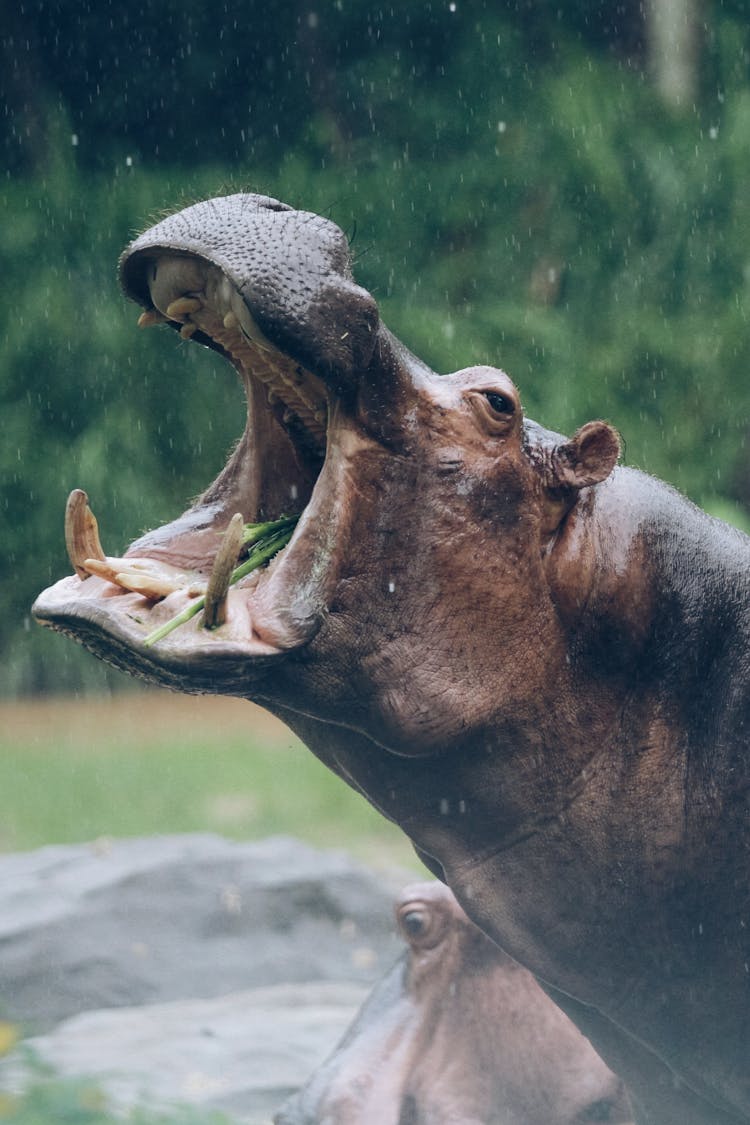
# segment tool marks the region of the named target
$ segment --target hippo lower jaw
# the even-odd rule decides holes
[[[317,488],[315,483],[326,474],[327,430],[335,409],[322,380],[274,346],[263,334],[239,288],[217,265],[192,254],[163,252],[146,257],[141,264],[142,289],[137,297],[145,307],[139,325],[165,324],[225,355],[241,377],[247,396],[247,423],[242,439],[219,477],[182,517],[134,542],[121,559],[109,559],[78,527],[65,526],[75,576],[65,578],[42,593],[32,609],[40,623],[70,635],[110,663],[185,691],[218,690],[244,693],[251,679],[279,657],[308,643],[318,631],[325,615],[333,565],[333,544],[340,540],[344,506],[337,502],[336,485]],[[267,566],[227,590],[225,624],[208,630],[200,613],[153,646],[145,642],[154,630],[181,612],[205,587],[222,537],[236,511],[247,523],[301,514],[291,541]]]

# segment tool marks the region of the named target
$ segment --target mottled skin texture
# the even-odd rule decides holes
[[[376,987],[339,1046],[305,1086],[276,1114],[276,1125],[472,1125],[582,1125],[595,1122],[624,1123],[633,1121],[621,1081],[611,1073],[584,1037],[543,992],[530,973],[515,963],[471,923],[447,887],[440,883],[418,883],[404,889],[396,906],[397,923],[408,948],[404,956]]]
[[[266,339],[299,364],[299,381],[328,395],[325,459],[248,374],[249,419],[245,436],[224,472],[185,516],[134,544],[130,552],[208,568],[222,530],[238,508],[247,519],[280,514],[290,495],[307,504],[291,543],[254,588],[232,594],[227,625],[213,635],[195,621],[152,649],[142,644],[150,627],[173,611],[91,578],[66,578],[39,597],[35,614],[122,668],[173,688],[248,696],[283,718],[321,759],[406,831],[433,871],[446,879],[472,920],[539,978],[628,1084],[639,1125],[750,1124],[750,892],[748,888],[750,672],[750,540],[700,512],[668,487],[636,471],[615,467],[618,440],[605,423],[589,423],[568,441],[523,418],[517,392],[506,374],[485,366],[438,377],[407,351],[378,320],[375,301],[352,282],[346,241],[332,223],[257,197],[237,196],[192,207],[142,235],[122,260],[125,289],[148,309],[184,292],[203,294],[201,269],[213,261],[242,296]],[[210,317],[195,338],[208,343]]]

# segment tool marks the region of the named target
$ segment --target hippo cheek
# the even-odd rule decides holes
[[[314,640],[325,618],[350,508],[343,492],[347,460],[356,441],[343,404],[361,364],[367,365],[375,336],[378,309],[370,297],[350,280],[346,240],[334,225],[259,197],[241,196],[210,202],[229,205],[228,219],[219,207],[219,233],[211,230],[217,208],[201,203],[149,230],[127,250],[121,268],[125,291],[144,307],[140,325],[168,325],[185,337],[220,352],[235,367],[247,394],[247,420],[243,436],[223,471],[193,506],[175,521],[140,538],[119,559],[105,555],[84,492],[72,494],[65,536],[76,574],[45,590],[33,607],[37,620],[80,641],[99,656],[132,673],[180,690],[243,694],[274,665]],[[249,549],[241,537],[243,524],[278,521],[288,516],[286,543],[269,565],[236,582],[236,569]],[[160,627],[197,605],[209,588],[214,612],[210,621],[200,612],[156,643]]]

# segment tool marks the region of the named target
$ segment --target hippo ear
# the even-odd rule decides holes
[[[579,489],[599,483],[609,476],[616,464],[620,453],[620,440],[615,430],[605,422],[593,421],[584,425],[568,441],[556,446],[552,454],[550,486],[554,489]]]

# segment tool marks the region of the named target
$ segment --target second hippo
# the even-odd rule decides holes
[[[624,1123],[633,1121],[623,1085],[598,1056],[589,1043],[542,990],[532,975],[509,958],[471,923],[447,887],[438,882],[412,884],[403,891],[396,905],[396,922],[408,948],[402,957],[374,990],[339,1046],[299,1093],[287,1102],[275,1118],[276,1125],[577,1125],[596,1122]]]

